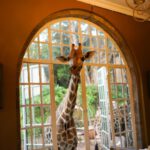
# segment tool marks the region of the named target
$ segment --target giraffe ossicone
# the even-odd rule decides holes
[[[94,55],[95,51],[91,51],[87,52],[84,54],[82,52],[82,48],[80,42],[78,48],[79,49],[75,49],[75,45],[73,44],[72,43],[72,48],[70,54],[67,56],[62,56],[56,57],[59,61],[64,62],[69,62],[70,68],[71,77],[67,91],[67,92],[64,98],[59,106],[58,106],[56,114],[57,120],[56,124],[57,126],[57,138],[58,150],[76,150],[78,141],[77,138],[77,136],[75,124],[73,117],[73,114],[76,103],[77,92],[78,86],[80,79],[80,72],[82,68],[84,60],[89,59]]]

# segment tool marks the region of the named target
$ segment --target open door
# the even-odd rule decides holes
[[[101,126],[100,135],[101,133],[101,148],[104,150],[109,150],[110,148],[110,121],[109,104],[109,98],[108,89],[107,74],[106,67],[103,67],[98,70],[98,90],[99,96],[100,110]]]

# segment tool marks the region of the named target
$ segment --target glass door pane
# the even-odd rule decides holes
[[[111,149],[110,148],[111,137],[110,130],[110,118],[109,101],[108,87],[107,76],[107,72],[106,67],[101,67],[98,71],[98,86],[99,96],[100,110],[101,124],[101,128],[100,132],[101,136],[101,145],[102,149],[107,150]]]
[[[87,106],[88,124],[88,132],[90,143],[90,148],[91,150],[95,149],[96,143],[99,148],[101,147],[101,139],[100,134],[101,126],[100,121],[101,123],[100,116],[100,106],[99,102],[98,85],[98,71],[100,68],[101,67],[90,66],[86,66],[84,67],[86,90],[86,96]]]
[[[106,67],[100,67],[90,66],[86,66],[85,69],[86,90],[87,106],[88,113],[89,129],[90,149],[94,149],[95,145],[97,144],[100,149],[104,149],[105,150],[110,149],[110,125],[109,102],[107,76],[106,71]]]
[[[133,147],[134,143],[133,138],[133,133],[131,117],[132,116],[131,111],[130,105],[129,86],[127,78],[127,73],[126,68],[111,68],[109,69],[110,77],[111,96],[112,102],[112,107],[114,122],[113,121],[114,131],[115,137],[113,137],[115,140],[115,146],[118,147],[129,147],[127,148]]]

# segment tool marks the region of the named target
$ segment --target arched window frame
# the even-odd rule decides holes
[[[143,104],[142,102],[138,100],[143,98],[142,95],[142,87],[140,86],[142,82],[141,79],[138,66],[136,63],[136,61],[127,44],[118,31],[109,23],[101,17],[94,14],[91,15],[91,12],[89,12],[81,10],[65,10],[63,11],[57,12],[53,14],[52,14],[42,21],[32,32],[24,45],[23,50],[19,58],[18,63],[19,61],[18,65],[17,88],[19,84],[20,68],[21,70],[22,59],[27,48],[33,37],[39,30],[44,24],[55,19],[61,18],[72,17],[81,18],[92,22],[104,29],[113,39],[117,44],[121,50],[124,56],[127,63],[128,69],[129,70],[128,75],[130,82],[131,88],[130,92],[132,93],[133,102],[132,107],[134,107],[134,111],[135,116],[134,121],[137,126],[136,125],[137,143],[137,147],[141,147],[142,145],[142,137],[144,137],[146,131],[143,132],[145,133],[141,133],[141,128],[146,125],[144,124],[143,126],[140,121],[145,119],[140,119],[141,117],[139,111],[139,102],[140,104],[141,102],[143,107]],[[18,127],[19,127],[17,131],[18,135],[17,141],[18,149],[20,149],[20,128],[19,104],[19,96],[18,96],[17,101],[17,113]],[[19,87],[16,94],[19,95]],[[144,141],[146,141],[146,137],[145,135]],[[144,118],[145,116],[146,115],[141,116]],[[143,111],[142,111],[143,113],[145,112]]]

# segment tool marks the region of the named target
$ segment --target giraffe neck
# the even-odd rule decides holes
[[[71,116],[74,110],[74,108],[76,104],[77,93],[79,81],[80,80],[80,76],[78,75],[73,75],[72,74],[71,79],[68,90],[68,96],[65,107],[66,111],[68,111],[70,114]]]
[[[80,79],[80,75],[78,74],[76,75],[71,75],[71,79],[70,80],[68,89],[65,97],[61,103],[59,109],[57,113],[57,115],[58,121],[61,117],[61,120],[63,120],[63,122],[67,122],[71,117],[72,119],[73,112],[76,104],[76,100],[77,94],[78,86]]]

